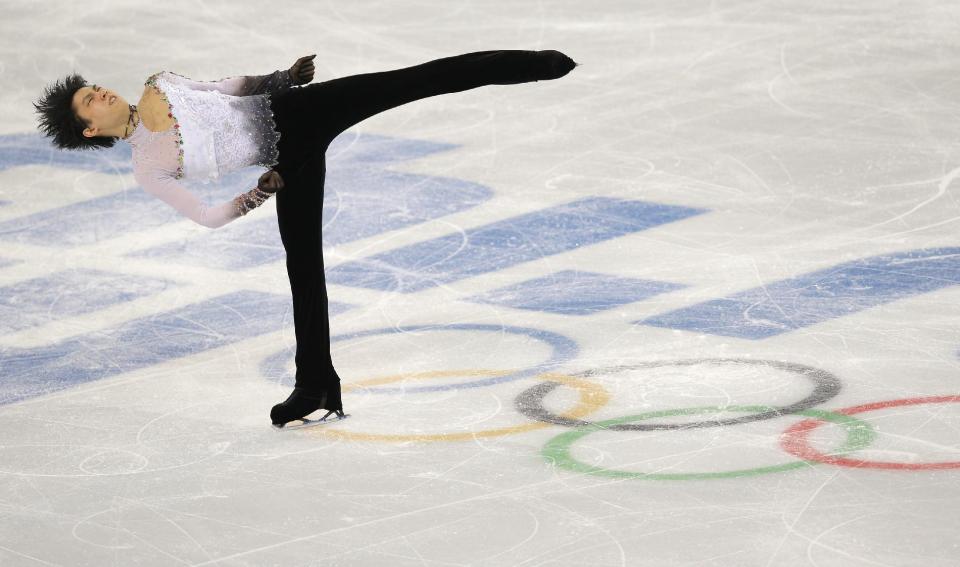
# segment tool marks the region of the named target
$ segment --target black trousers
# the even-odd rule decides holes
[[[284,181],[284,187],[276,196],[279,230],[287,257],[286,264],[292,292],[296,342],[296,387],[315,393],[328,393],[327,409],[342,409],[339,378],[331,359],[328,307],[322,250],[322,216],[326,150],[335,137],[352,126],[382,111],[424,98],[495,84],[513,84],[557,78],[569,72],[575,65],[567,56],[555,51],[485,51],[440,59],[412,67],[385,72],[357,75],[291,89],[272,97],[271,103],[275,121],[281,134],[277,169]]]

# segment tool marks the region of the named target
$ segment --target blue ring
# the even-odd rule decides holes
[[[427,325],[401,328],[384,328],[331,337],[331,343],[371,336],[418,331],[446,331],[450,330],[503,332],[531,337],[549,345],[552,349],[550,358],[545,362],[515,373],[472,381],[445,385],[425,386],[405,388],[391,387],[368,389],[373,393],[393,393],[436,392],[479,387],[512,381],[537,375],[551,370],[577,356],[579,348],[575,341],[557,333],[532,328],[481,324],[453,324],[441,326]],[[261,373],[269,378],[283,375],[285,364],[293,354],[290,349],[285,349],[265,358],[260,365]]]

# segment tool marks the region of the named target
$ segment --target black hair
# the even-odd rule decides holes
[[[75,113],[72,106],[73,98],[77,90],[87,85],[86,80],[78,74],[74,73],[46,87],[42,96],[33,105],[39,117],[39,131],[51,138],[54,145],[59,148],[72,150],[108,148],[115,145],[117,138],[104,136],[90,137],[83,136],[83,130],[90,126]]]

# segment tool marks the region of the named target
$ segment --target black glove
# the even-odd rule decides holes
[[[315,54],[299,58],[288,71],[289,76],[295,85],[302,85],[311,82],[313,78],[315,69],[313,59],[317,56]]]
[[[270,170],[261,175],[258,181],[258,188],[262,191],[272,194],[275,193],[284,187],[284,183],[281,175],[276,170]]]

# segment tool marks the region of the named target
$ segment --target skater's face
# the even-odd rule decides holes
[[[127,124],[130,113],[129,105],[125,99],[110,89],[95,84],[78,89],[73,97],[72,106],[75,113],[89,125],[83,131],[83,136],[90,137],[105,135],[103,132],[107,130],[114,130]]]

